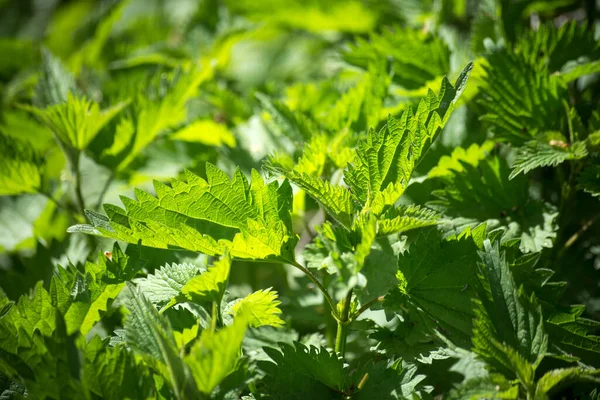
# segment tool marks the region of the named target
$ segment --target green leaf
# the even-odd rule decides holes
[[[379,59],[390,58],[394,69],[393,81],[406,89],[418,89],[450,72],[450,52],[446,43],[441,38],[430,33],[415,29],[395,27],[391,29],[385,29],[380,33],[371,33],[369,41],[359,38],[355,44],[351,44],[342,53],[343,59],[352,64],[366,69],[369,64],[375,62]]]
[[[427,204],[431,207],[444,212],[447,216],[456,218],[461,217],[472,225],[485,222],[491,229],[500,228],[503,233],[502,241],[519,238],[521,251],[526,252],[536,252],[552,246],[558,228],[557,219],[558,213],[553,205],[535,200],[530,197],[527,179],[522,174],[509,181],[509,167],[504,158],[493,156],[477,161],[473,159],[468,162],[463,162],[460,172],[450,168],[443,175],[436,177],[443,182],[444,188],[433,192],[438,199]]]
[[[184,357],[184,361],[190,369],[193,378],[200,392],[210,394],[228,375],[234,371],[242,342],[246,329],[247,321],[243,318],[236,318],[232,325],[228,326],[217,332],[206,330],[203,331],[200,338],[191,348],[189,354]]]
[[[477,144],[473,144],[467,149],[460,147],[455,148],[452,152],[450,156],[445,155],[440,158],[437,165],[429,171],[428,178],[441,177],[461,172],[465,170],[463,165],[466,164],[476,166],[484,159],[490,155],[494,147],[494,142],[490,141],[486,141],[481,146]]]
[[[546,400],[550,398],[549,393],[561,387],[568,385],[572,385],[577,382],[587,382],[600,384],[600,371],[595,369],[586,369],[579,367],[572,367],[574,368],[558,369],[552,370],[543,375],[538,381],[536,386],[535,395],[535,400]]]
[[[427,394],[432,388],[423,387],[423,382],[426,378],[425,374],[420,374],[416,365],[403,362],[384,361],[367,362],[367,364],[356,369],[353,377],[357,378],[352,386],[358,386],[357,393],[352,396],[352,399],[386,399],[393,400],[421,398],[427,398]]]
[[[521,173],[526,173],[536,168],[550,166],[554,167],[562,163],[567,160],[576,160],[586,157],[588,153],[584,143],[582,142],[576,142],[569,146],[554,145],[550,143],[545,143],[537,141],[530,141],[518,149],[516,157],[512,165],[512,171],[508,179],[512,179]]]
[[[598,362],[600,355],[600,337],[591,333],[597,332],[600,327],[600,322],[595,321],[588,318],[582,317],[585,310],[585,306],[572,306],[565,310],[559,309],[550,314],[546,321],[546,328],[550,335],[550,343],[557,346],[566,353],[579,358],[586,363],[598,367]]]
[[[344,173],[344,179],[349,186],[354,198],[362,205],[363,210],[372,210],[377,216],[396,202],[408,185],[414,169],[440,132],[449,118],[456,102],[465,86],[473,64],[468,64],[453,86],[444,78],[439,95],[430,90],[426,99],[421,100],[415,114],[409,106],[398,120],[390,117],[385,127],[378,132],[371,130],[366,138],[359,142],[356,156],[353,163],[349,164]]]
[[[15,195],[25,193],[35,193],[41,189],[42,179],[42,161],[36,150],[27,143],[15,138],[0,133],[0,151],[3,156],[0,160],[0,169],[2,172],[0,175],[0,196]]]
[[[190,385],[191,378],[185,364],[178,354],[174,337],[169,321],[159,314],[155,307],[146,299],[139,289],[130,287],[130,294],[128,306],[129,313],[124,325],[124,339],[126,344],[143,357],[148,364],[159,371],[166,380],[170,383],[178,398],[183,394],[194,397],[198,397],[197,388]]]
[[[588,163],[584,168],[580,174],[578,178],[578,183],[577,188],[586,192],[590,194],[595,197],[600,197],[600,164],[596,163]]]
[[[226,145],[232,148],[236,146],[236,139],[232,132],[223,124],[221,124],[209,119],[195,121],[188,125],[172,133],[169,137],[172,140],[177,140],[194,143],[201,143],[208,146],[217,146]]]
[[[49,106],[45,109],[27,106],[22,106],[27,110],[38,117],[42,122],[48,126],[63,145],[70,149],[85,150],[91,142],[105,125],[119,113],[127,104],[127,102],[122,102],[102,111],[97,103],[84,97],[76,97],[69,92],[65,102]]]
[[[389,209],[378,221],[377,234],[380,235],[388,235],[394,233],[399,233],[414,229],[436,225],[440,214],[427,208],[414,205],[409,206],[404,206]]]
[[[280,317],[281,311],[278,306],[282,303],[278,299],[277,292],[273,291],[270,288],[265,290],[259,290],[250,294],[247,296],[232,303],[231,308],[231,313],[236,318],[240,317],[246,320],[250,327],[271,326],[278,328],[284,325],[284,321]]]
[[[42,54],[41,75],[38,80],[36,89],[34,102],[38,107],[45,108],[61,104],[67,102],[69,93],[73,93],[78,94],[74,78],[61,62],[59,58],[55,57],[48,49],[42,47]]]
[[[117,171],[124,171],[138,155],[164,131],[170,128],[179,128],[186,118],[186,103],[195,96],[199,85],[210,77],[212,72],[211,68],[201,69],[193,66],[189,71],[176,70],[165,83],[163,74],[157,74],[155,78],[156,82],[142,87],[133,101],[131,114],[124,117],[118,122],[112,144],[97,150],[101,162]]]
[[[343,361],[323,347],[319,348],[312,346],[308,347],[296,341],[293,346],[288,344],[280,343],[280,351],[272,348],[263,348],[272,360],[266,361],[261,361],[257,364],[266,373],[266,377],[261,381],[261,392],[270,397],[276,399],[290,398],[295,399],[308,398],[304,396],[326,399],[333,398],[336,392],[343,389],[344,383],[344,370]]]
[[[538,68],[529,64],[525,57],[512,51],[504,49],[495,51],[488,56],[488,65],[483,67],[487,74],[481,93],[480,103],[485,111],[481,119],[491,124],[498,138],[518,144],[523,144],[545,131],[560,130],[562,111],[563,107],[561,101],[565,94],[565,88],[560,85],[558,79],[552,78],[546,69]]]
[[[149,274],[144,278],[139,278],[133,281],[153,304],[163,306],[180,293],[182,288],[193,278],[203,271],[202,269],[192,264],[185,263],[179,264],[172,263],[171,265],[167,264],[159,269],[155,270],[153,274]]]
[[[146,398],[150,395],[153,388],[150,372],[133,354],[121,345],[110,347],[96,335],[85,347],[83,352],[85,361],[82,376],[83,383],[91,392],[105,399],[116,400],[127,398]]]
[[[176,297],[177,301],[189,301],[197,303],[210,302],[215,302],[220,303],[226,288],[231,266],[231,258],[226,255],[216,262],[204,272],[190,279],[181,289],[181,295]]]
[[[296,185],[304,190],[324,207],[329,214],[339,223],[348,229],[351,229],[355,208],[350,192],[345,188],[339,185],[332,184],[326,180],[304,173],[293,170],[285,170],[280,167],[271,165],[269,169],[282,173],[288,179]]]
[[[159,248],[180,248],[212,255],[224,254],[228,249],[232,257],[244,259],[268,259],[281,262],[287,262],[294,259],[294,248],[297,240],[291,231],[291,219],[290,215],[292,196],[290,185],[284,181],[280,186],[276,181],[266,184],[258,172],[253,170],[251,185],[238,168],[232,180],[223,172],[207,162],[206,167],[207,181],[188,171],[186,173],[187,183],[174,180],[171,187],[155,181],[156,198],[142,191],[136,189],[137,201],[122,197],[126,210],[110,205],[105,206],[108,217],[92,212],[87,213],[92,225],[71,227],[71,231],[82,231],[86,233],[98,234],[124,241]]]
[[[311,132],[306,120],[300,113],[295,113],[283,102],[270,99],[265,94],[257,93],[256,96],[264,110],[270,115],[271,119],[267,121],[267,125],[272,133],[276,136],[286,137],[295,142],[299,142],[307,140],[311,137]]]
[[[541,307],[537,305],[534,297],[528,298],[522,288],[518,289],[504,256],[499,250],[497,243],[494,247],[487,238],[484,242],[485,249],[479,253],[482,261],[481,268],[482,284],[486,291],[479,296],[480,300],[477,304],[477,318],[475,322],[473,337],[474,351],[496,368],[506,375],[516,374],[526,388],[530,388],[533,383],[533,371],[545,356],[548,343],[548,336],[545,331],[541,311]]]
[[[434,321],[431,325],[438,324],[441,328],[453,341],[467,343],[472,333],[473,306],[471,300],[475,289],[477,266],[476,251],[478,247],[477,237],[484,231],[486,226],[482,226],[472,233],[466,232],[461,236],[445,241],[441,241],[436,230],[425,231],[419,235],[406,252],[398,258],[398,268],[397,276],[400,295],[395,302],[405,302],[424,312],[426,316]],[[384,308],[392,306],[392,300],[384,302]]]

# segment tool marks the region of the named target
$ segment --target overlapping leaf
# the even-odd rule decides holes
[[[140,241],[143,245],[161,248],[180,248],[204,253],[210,255],[221,255],[228,249],[232,257],[246,259],[270,259],[278,261],[293,261],[293,251],[296,241],[291,231],[290,209],[291,205],[291,188],[286,181],[280,185],[276,181],[266,184],[258,172],[253,171],[251,185],[240,170],[235,171],[233,179],[211,164],[206,164],[207,181],[187,171],[187,183],[175,180],[170,187],[155,181],[156,198],[142,191],[136,191],[137,201],[122,197],[126,210],[110,205],[105,206],[108,218],[93,212],[87,213],[93,225],[75,226],[71,230],[103,235],[132,243]]]

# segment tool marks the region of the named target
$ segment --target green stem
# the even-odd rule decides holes
[[[321,283],[316,276],[305,267],[301,265],[296,261],[290,261],[291,265],[302,271],[303,273],[307,275],[309,279],[313,282],[322,293],[329,305],[335,318],[338,319],[337,310],[334,302],[324,286]]]
[[[337,331],[335,347],[335,351],[339,353],[343,358],[345,354],[346,343],[349,326],[349,314],[352,297],[353,290],[351,288],[343,301],[343,306],[342,313],[340,317],[337,322]]]
[[[217,321],[219,318],[218,314],[220,314],[218,310],[217,302],[213,300],[212,304],[211,321],[211,331],[215,333],[217,326]]]
[[[380,296],[376,298],[371,300],[364,305],[358,310],[349,317],[348,322],[349,323],[351,323],[357,319],[361,314],[367,310],[373,305],[384,300],[385,296]]]

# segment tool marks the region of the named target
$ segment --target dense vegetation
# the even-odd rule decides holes
[[[600,398],[600,267],[600,21],[595,1],[467,0],[182,0],[68,1],[0,0],[0,399],[462,399]]]

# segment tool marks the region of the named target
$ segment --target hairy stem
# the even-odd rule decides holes
[[[337,312],[336,308],[335,303],[332,298],[329,294],[326,289],[321,283],[316,276],[305,267],[300,264],[295,260],[290,263],[295,267],[300,270],[309,277],[309,278],[318,288],[322,292],[324,297],[328,303],[332,311],[333,315],[337,318]]]
[[[348,322],[349,323],[350,323],[356,320],[362,313],[366,311],[373,305],[384,300],[385,296],[380,296],[376,298],[371,300],[364,305],[358,310],[349,317]]]
[[[338,320],[337,329],[336,341],[335,346],[335,351],[339,353],[343,358],[345,354],[347,335],[349,324],[349,314],[353,291],[351,288],[343,301],[343,307],[341,315]]]

